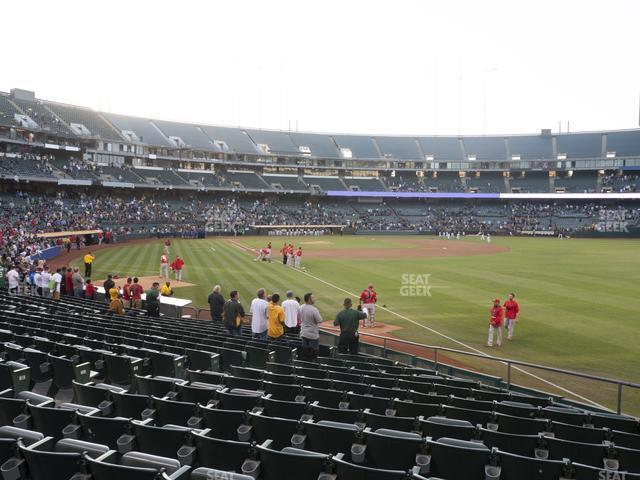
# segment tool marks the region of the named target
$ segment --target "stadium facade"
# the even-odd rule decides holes
[[[303,201],[307,197],[360,203],[378,205],[399,202],[456,202],[460,201],[487,202],[532,200],[548,202],[593,201],[607,204],[609,210],[627,209],[623,217],[633,220],[632,234],[635,228],[636,175],[640,167],[640,129],[556,134],[544,129],[539,134],[475,136],[395,136],[309,133],[226,127],[158,120],[114,114],[38,99],[33,92],[13,88],[10,93],[0,93],[0,177],[5,192],[16,188],[16,183],[40,184],[39,192],[51,192],[61,189],[111,189],[138,193],[159,190],[187,193],[244,194],[258,196],[286,194]],[[592,220],[602,220],[613,215],[596,212]],[[36,158],[47,156],[46,169]],[[93,169],[78,167],[93,164]]]

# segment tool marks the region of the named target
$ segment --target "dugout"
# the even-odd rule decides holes
[[[342,235],[348,226],[349,225],[335,224],[314,225],[300,224],[293,225],[251,225],[251,234],[257,235],[276,236],[283,236],[287,237],[292,236],[312,236],[335,235]]]

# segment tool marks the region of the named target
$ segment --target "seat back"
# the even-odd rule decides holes
[[[485,466],[489,464],[490,450],[482,444],[443,437],[438,441],[428,442],[428,448],[430,456],[429,472],[427,476],[440,477],[452,480],[464,480],[474,478],[485,478]]]
[[[320,421],[318,422],[303,422],[303,428],[306,436],[304,448],[313,451],[326,454],[330,454],[343,453],[347,459],[351,459],[351,448],[354,443],[362,443],[362,438],[360,434],[360,430],[356,425],[327,421]]]
[[[186,349],[186,352],[188,359],[189,368],[193,370],[212,371],[216,372],[219,371],[219,354],[217,354],[205,351],[193,349]]]
[[[82,435],[85,440],[91,442],[107,445],[112,449],[116,450],[118,448],[117,439],[128,433],[129,425],[129,420],[121,417],[111,418],[92,415],[86,415],[79,413],[77,415],[78,421],[82,428]]]
[[[63,453],[47,451],[42,451],[25,446],[18,442],[20,455],[26,460],[30,480],[69,480],[73,475],[82,471],[81,460],[81,453]]]
[[[258,414],[250,413],[249,417],[253,430],[254,439],[261,443],[267,440],[272,440],[272,444],[273,448],[278,449],[284,448],[292,445],[291,438],[299,431],[300,425],[299,421],[290,419],[270,417]]]
[[[293,449],[285,449],[285,451],[278,451],[261,446],[257,446],[258,457],[261,463],[260,471],[262,480],[281,480],[287,478],[293,478],[303,480],[317,480],[320,474],[326,470],[329,464],[329,456],[314,454],[310,452],[303,453]]]
[[[335,471],[340,480],[407,480],[408,476],[405,470],[390,470],[357,465],[346,461],[339,456],[337,457],[333,457],[332,461],[335,467]]]
[[[500,480],[556,480],[566,474],[570,466],[568,462],[552,460],[545,460],[522,456],[497,450],[497,462],[500,468]]]
[[[222,439],[234,440],[238,440],[238,435],[237,428],[245,422],[245,411],[239,410],[229,410],[209,408],[201,406],[200,413],[204,421],[205,427],[211,431],[210,436]]]
[[[272,417],[277,417],[298,420],[308,411],[308,404],[301,402],[284,401],[267,398],[262,398],[263,414]]]
[[[152,397],[152,404],[156,411],[155,418],[155,423],[158,425],[174,424],[187,426],[192,418],[199,416],[198,407],[194,404],[187,402],[180,402]],[[198,427],[200,425],[193,425],[194,427]]]
[[[429,417],[428,419],[420,422],[421,428],[423,435],[430,437],[435,440],[437,440],[442,437],[455,438],[463,440],[471,440],[474,434],[475,430],[474,426],[468,421],[453,419],[442,417]]]
[[[240,471],[242,465],[245,459],[249,458],[251,444],[247,442],[242,442],[209,437],[210,432],[207,430],[200,433],[194,433],[193,436],[197,452],[199,465],[205,467],[218,469],[228,471]]]
[[[46,436],[52,437],[57,440],[63,438],[63,429],[68,425],[74,423],[75,415],[75,411],[70,409],[54,408],[51,407],[37,406],[29,404],[28,408],[31,415],[34,429],[42,433]]]
[[[189,443],[190,429],[186,428],[181,429],[143,425],[137,422],[133,422],[133,430],[135,437],[135,450],[145,453],[171,458],[177,458],[177,453],[180,447]]]
[[[399,432],[382,429],[375,432],[365,431],[364,438],[367,449],[366,454],[367,464],[379,468],[396,470],[394,469],[400,469],[407,470],[416,465],[416,455],[423,454],[426,446],[426,442],[421,435],[404,432]]]

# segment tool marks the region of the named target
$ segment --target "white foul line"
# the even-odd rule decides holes
[[[484,352],[436,330],[413,320],[401,314],[384,307],[378,307],[379,308],[395,316],[442,337],[467,349],[486,357],[490,356]],[[611,410],[606,407],[599,404],[583,396],[525,370],[516,366],[512,366],[512,369],[516,370],[573,396],[605,410]],[[351,296],[357,296],[357,295],[320,278],[298,269],[293,269],[305,275]],[[240,243],[234,240],[230,239],[228,241],[239,249],[250,252],[255,252],[255,250]],[[505,365],[507,363],[501,362]]]

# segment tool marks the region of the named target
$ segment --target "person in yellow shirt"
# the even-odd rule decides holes
[[[92,265],[93,261],[95,260],[95,256],[93,256],[91,251],[88,252],[88,253],[84,255],[83,259],[85,267],[85,273],[84,277],[86,278],[91,277]]]
[[[285,315],[283,308],[279,304],[280,297],[278,293],[274,293],[271,297],[271,301],[268,306],[267,312],[268,320],[268,336],[270,340],[276,340],[284,335]]]
[[[160,295],[163,296],[171,296],[173,295],[173,291],[171,287],[170,286],[170,282],[168,281],[161,287],[160,291]]]
[[[119,297],[119,293],[118,289],[114,286],[108,292],[110,300],[109,309],[112,312],[118,315],[124,315],[124,306],[122,301]]]

